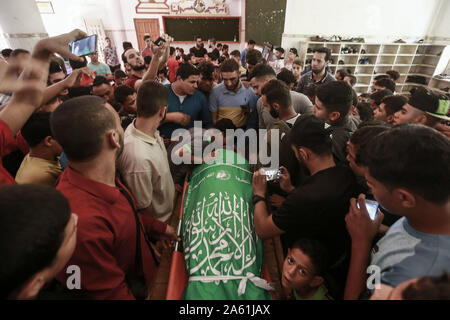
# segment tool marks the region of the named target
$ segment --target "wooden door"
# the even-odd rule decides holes
[[[160,31],[159,20],[157,19],[134,19],[135,28],[138,42],[139,49],[142,50],[146,45],[143,39],[145,35],[145,34],[149,34],[154,42],[160,35]]]

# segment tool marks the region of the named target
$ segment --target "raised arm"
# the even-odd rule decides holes
[[[75,30],[70,33],[65,34],[55,37],[44,39],[38,42],[33,50],[30,62],[26,66],[18,80],[12,97],[10,101],[0,113],[0,119],[8,125],[13,135],[18,132],[30,116],[41,104],[43,100],[43,94],[46,87],[48,74],[50,55],[53,53],[58,53],[66,57],[76,60],[80,60],[80,58],[72,54],[69,50],[69,42],[85,37],[87,35],[80,30]]]

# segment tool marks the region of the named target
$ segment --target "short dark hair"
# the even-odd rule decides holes
[[[374,81],[377,81],[383,79],[388,78],[390,77],[386,74],[381,74],[379,75],[378,75],[374,77]]]
[[[355,76],[351,74],[346,74],[345,77],[349,77],[350,78],[350,82],[352,86],[353,85],[356,84],[357,80],[356,76]]]
[[[148,118],[154,116],[163,106],[168,106],[169,100],[169,91],[167,87],[158,82],[154,81],[145,81],[138,90],[136,103],[137,105],[137,117]]]
[[[376,80],[375,85],[382,87],[389,90],[393,92],[395,91],[396,85],[394,81],[388,78],[384,78],[382,79]]]
[[[278,103],[282,109],[286,109],[290,107],[292,103],[291,97],[290,95],[290,91],[288,87],[284,82],[279,80],[274,79],[266,83],[262,89],[261,93],[266,96],[267,102],[271,105],[274,103]]]
[[[448,300],[450,296],[450,273],[445,272],[440,276],[429,276],[423,277],[418,279],[416,283],[412,283],[403,290],[402,295],[403,299],[408,300]]]
[[[323,53],[327,54],[325,56],[325,61],[329,61],[331,58],[331,53],[330,49],[325,47],[323,47],[319,48],[313,49],[313,53]]]
[[[370,103],[365,102],[361,102],[356,105],[361,121],[368,121],[373,120],[374,116],[374,113],[370,105]]]
[[[169,53],[171,56],[175,53],[176,49],[175,48],[171,46],[169,49]]]
[[[278,73],[277,78],[279,80],[283,81],[286,85],[295,84],[296,80],[297,80],[292,72],[286,68],[282,68],[280,72]]]
[[[13,50],[9,48],[6,48],[1,51],[2,56],[7,58],[10,57],[11,54]]]
[[[340,69],[336,71],[336,74],[340,73],[339,74],[341,75],[342,79],[343,80],[345,76],[348,76],[348,74],[346,70],[344,69]]]
[[[0,232],[2,239],[0,243],[0,255],[2,259],[0,266],[0,298],[4,299],[11,298],[11,294],[38,272],[50,266],[54,261],[58,251],[62,244],[65,236],[65,229],[71,217],[71,212],[69,204],[65,197],[53,187],[42,185],[23,184],[25,185],[6,185],[0,186]]]
[[[194,39],[194,41],[197,41],[197,39],[202,39],[203,40],[202,36],[198,35],[196,35]]]
[[[385,96],[380,102],[385,104],[385,111],[387,116],[389,116],[395,114],[396,112],[401,110],[403,106],[407,103],[408,99],[404,96],[400,95],[392,95],[388,96]]]
[[[355,106],[356,107],[358,103],[358,96],[356,90],[355,90],[352,88],[351,87],[352,91],[352,106]]]
[[[177,70],[176,77],[180,76],[183,81],[193,75],[199,75],[200,73],[200,71],[195,67],[189,63],[187,62],[180,64],[178,69]]]
[[[400,75],[401,74],[397,71],[393,70],[390,70],[385,73],[394,81],[397,81],[399,79]]]
[[[315,239],[311,239],[303,238],[295,241],[290,247],[290,249],[300,249],[305,255],[309,257],[313,266],[315,275],[318,276],[323,276],[327,270],[329,266],[330,261],[329,260],[329,253],[327,249],[323,243]]]
[[[115,101],[119,103],[123,103],[126,101],[127,97],[134,94],[135,93],[134,89],[126,85],[120,85],[115,88],[114,93]]]
[[[253,49],[252,50],[248,50],[245,57],[245,60],[247,64],[256,65],[264,60],[261,52],[259,50]]]
[[[70,99],[64,102],[52,113],[50,121],[53,135],[62,147],[69,160],[81,162],[92,160],[101,152],[103,144],[103,138],[106,132],[111,129],[116,129],[116,124],[113,114],[106,108],[104,99],[96,96],[82,96],[76,98]]]
[[[327,110],[327,112],[340,112],[340,118],[338,119],[343,119],[348,113],[352,104],[352,89],[346,82],[342,81],[332,81],[321,85],[317,87],[316,92],[316,96],[324,106]]]
[[[275,78],[276,78],[276,74],[273,68],[270,66],[266,64],[259,64],[254,67],[254,68],[248,77],[250,81],[252,78],[256,78],[258,80],[264,79],[268,77]]]
[[[233,59],[226,59],[222,64],[220,67],[220,72],[239,72],[239,64]]]
[[[12,58],[17,56],[21,54],[29,54],[31,53],[27,50],[23,49],[18,48],[20,49],[15,49],[11,52],[10,57]]]
[[[225,43],[222,47],[223,50],[228,49],[229,49],[229,46],[226,44]]]
[[[232,56],[240,58],[241,53],[240,52],[239,50],[233,50],[230,54],[230,56]]]
[[[251,44],[255,44],[257,43],[253,40],[250,40],[246,43]]]
[[[393,93],[391,90],[387,89],[383,89],[375,92],[370,95],[370,99],[374,100],[375,104],[379,106],[381,104],[382,100],[384,97],[393,95]]]
[[[30,148],[32,148],[36,146],[43,140],[47,137],[52,135],[50,124],[50,120],[51,112],[37,112],[32,114],[23,127],[22,126],[21,133],[26,141]]]
[[[95,87],[100,86],[104,84],[105,84],[109,86],[111,85],[109,81],[106,77],[102,76],[96,76],[93,82],[92,86]]]
[[[127,75],[123,70],[119,69],[118,69],[114,71],[114,78],[126,78],[127,76]]]
[[[214,78],[213,76],[215,69],[214,65],[210,62],[203,61],[205,62],[201,62],[198,66],[198,69],[203,79],[208,80],[213,80]]]
[[[124,52],[125,51],[128,49],[133,48],[132,43],[127,41],[124,41],[122,44]]]
[[[302,114],[296,121],[290,132],[289,139],[290,144],[295,146],[296,148],[305,147],[309,149],[317,155],[322,156],[331,155],[332,153],[331,127],[325,129],[326,124],[324,119],[319,118],[312,114]]]
[[[276,47],[275,50],[281,52],[283,55],[285,52],[285,50],[281,47]]]
[[[449,201],[450,169],[450,139],[432,128],[420,125],[402,124],[378,135],[371,142],[368,147],[363,150],[368,163],[369,174],[389,189],[398,188],[404,188],[417,194],[427,201],[437,204],[444,204]]]
[[[355,151],[355,164],[363,166],[367,166],[367,161],[364,157],[364,152],[359,152],[362,150],[370,143],[372,139],[380,133],[390,129],[392,127],[386,123],[382,125],[370,125],[359,128],[354,132],[350,138],[350,142],[354,145]]]

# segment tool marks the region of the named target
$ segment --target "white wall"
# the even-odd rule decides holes
[[[50,15],[42,15],[43,22],[48,33],[52,36],[78,28],[85,30],[84,19],[101,19],[107,35],[111,38],[113,43],[118,49],[120,55],[123,41],[130,41],[136,49],[138,45],[133,19],[158,19],[160,27],[161,33],[163,32],[163,26],[162,15],[152,14],[137,14],[135,9],[138,3],[138,0],[79,0],[75,1],[59,0],[51,0],[56,14]],[[244,40],[245,16],[244,18],[245,6],[245,0],[226,0],[229,10],[229,16],[241,16],[241,39]],[[244,43],[230,44],[230,52],[235,49],[243,49]],[[186,49],[192,48],[192,44],[175,44]],[[178,2],[180,0],[167,0],[168,5],[174,2]]]
[[[287,0],[285,28],[283,39],[283,46],[288,47],[307,37],[314,35],[329,37],[333,35],[338,35],[344,37],[364,37],[367,42],[390,42],[400,38],[406,41],[414,41],[425,37],[430,32],[430,28],[440,13],[438,8],[445,2],[445,7],[449,12],[443,14],[436,23],[435,33],[441,35],[450,33],[450,7],[447,0],[338,0],[323,0],[319,1],[305,0]]]

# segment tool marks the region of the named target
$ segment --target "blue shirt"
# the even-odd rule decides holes
[[[442,275],[443,271],[450,272],[450,235],[428,234],[420,232],[412,228],[405,217],[403,217],[393,224],[383,238],[376,244],[372,250],[372,254],[371,265],[377,265],[381,270],[381,283],[395,287],[401,283],[411,279],[427,276],[437,276]]]
[[[184,127],[176,123],[169,122],[161,125],[158,129],[161,135],[167,138],[171,138],[173,131],[180,128],[188,129],[193,127],[196,120],[202,120],[202,128],[210,128],[213,124],[211,114],[208,109],[208,105],[205,95],[198,90],[195,91],[194,95],[187,95],[181,104],[179,97],[174,92],[171,84],[167,85],[169,92],[169,98],[168,113],[173,112],[181,112],[190,115],[191,119],[190,123]]]
[[[243,50],[241,54],[241,63],[244,68],[246,68],[246,63],[245,58],[248,51],[247,47],[246,49]]]
[[[252,88],[247,88],[241,83],[241,87],[237,93],[232,92],[227,89],[224,83],[222,83],[213,88],[211,92],[209,100],[210,104],[209,108],[211,112],[218,112],[218,107],[239,107],[244,105],[248,105],[250,109],[251,113],[247,125],[247,129],[251,128],[258,129],[258,116],[256,108],[256,105],[258,98],[255,94]]]

